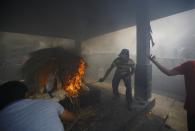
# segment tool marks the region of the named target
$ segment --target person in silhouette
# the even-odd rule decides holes
[[[134,74],[135,70],[135,64],[133,60],[131,58],[130,60],[129,51],[128,49],[122,49],[119,55],[112,63],[110,67],[111,68],[108,68],[105,74],[102,78],[99,79],[99,82],[103,82],[107,77],[115,66],[116,68],[116,72],[115,70],[114,76],[112,80],[112,86],[113,90],[114,98],[119,98],[120,95],[118,89],[119,84],[121,79],[125,81],[124,82],[126,87],[126,96],[127,106],[131,111],[132,105],[132,95],[131,80],[131,76]]]

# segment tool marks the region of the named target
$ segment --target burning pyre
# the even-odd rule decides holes
[[[68,78],[69,76],[67,83],[64,83],[64,89],[68,96],[74,96],[78,95],[78,91],[80,90],[82,83],[82,78],[85,72],[85,63],[83,59],[80,59],[79,66],[76,73],[74,74],[72,75],[74,76],[68,75]]]
[[[31,53],[29,58],[23,66],[22,68],[22,72],[25,82],[30,86],[32,94],[38,94],[43,93],[46,91],[49,93],[55,91],[53,90],[58,90],[63,89],[65,92],[66,96],[71,97],[79,96],[78,95],[81,88],[82,80],[83,77],[85,72],[86,64],[83,58],[80,56],[70,51],[68,51],[63,48],[59,47],[54,47],[56,48],[49,48],[41,49]]]

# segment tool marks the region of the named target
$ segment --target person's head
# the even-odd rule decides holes
[[[25,97],[25,95],[27,91],[27,86],[24,84],[18,81],[9,81],[1,85],[0,86],[0,110],[2,109],[11,103],[17,100],[24,99]]]
[[[125,59],[125,60],[129,58],[129,50],[127,49],[122,49],[119,55],[120,58]]]

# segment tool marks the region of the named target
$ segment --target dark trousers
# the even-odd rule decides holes
[[[127,104],[131,104],[132,102],[132,94],[131,83],[131,79],[130,75],[128,75],[124,76],[119,74],[115,74],[112,80],[112,83],[113,93],[115,96],[119,95],[118,87],[121,79],[123,80],[126,88],[126,96]]]
[[[188,111],[187,112],[187,121],[188,127],[188,131],[195,131],[195,115],[194,115]]]

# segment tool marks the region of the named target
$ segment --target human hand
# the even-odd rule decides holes
[[[73,113],[65,109],[64,110],[64,111],[60,116],[63,121],[70,122],[75,120],[76,119],[76,115]]]
[[[156,57],[155,56],[151,54],[152,55],[147,56],[149,60],[150,59],[152,61],[156,61]]]
[[[102,78],[101,78],[97,81],[102,82],[106,79]]]
[[[133,76],[135,74],[132,72],[131,71],[130,76]]]

